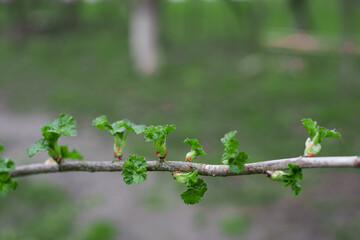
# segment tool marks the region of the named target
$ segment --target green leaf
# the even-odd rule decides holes
[[[48,122],[41,127],[42,134],[44,138],[37,141],[31,146],[27,148],[27,153],[29,157],[34,156],[37,152],[42,151],[48,151],[48,155],[54,159],[58,159],[60,163],[63,154],[69,158],[73,158],[80,159],[81,154],[76,151],[70,152],[66,149],[63,149],[64,153],[61,153],[62,149],[57,143],[58,140],[61,135],[68,136],[77,136],[76,125],[76,121],[72,116],[62,113],[59,118],[52,121]]]
[[[151,126],[146,127],[143,133],[145,134],[145,138],[147,142],[154,141],[153,145],[155,150],[157,151],[156,155],[161,158],[165,158],[167,154],[166,147],[166,136],[171,132],[177,128],[173,125],[161,125],[155,126],[151,125]]]
[[[145,158],[141,156],[134,155],[130,155],[128,160],[124,162],[124,168],[122,172],[123,179],[125,183],[129,185],[133,183],[140,183],[145,181],[147,177],[147,172],[146,168],[147,164]]]
[[[196,171],[186,174],[177,172],[173,175],[177,181],[182,184],[187,184],[187,189],[181,194],[181,198],[183,199],[185,204],[195,204],[199,202],[204,195],[207,190],[207,186],[203,179],[198,178],[198,172],[196,169]]]
[[[186,161],[190,161],[196,158],[197,156],[202,155],[206,155],[206,153],[203,149],[202,145],[200,145],[198,140],[196,139],[192,139],[186,138],[184,141],[184,143],[190,145],[192,147],[191,151],[186,154]]]
[[[319,142],[320,143],[322,139],[330,137],[341,137],[341,134],[338,132],[334,130],[336,129],[331,130],[325,129],[327,128],[320,127],[319,130],[320,133]]]
[[[0,173],[13,171],[15,169],[15,165],[13,161],[9,158],[0,158]]]
[[[202,145],[200,145],[198,139],[192,139],[186,138],[184,141],[184,143],[190,145],[192,148],[192,150],[196,151],[197,156],[200,155],[206,155],[205,151],[203,149]]]
[[[203,179],[198,178],[195,182],[193,181],[189,181],[187,185],[187,189],[181,194],[181,198],[183,199],[185,204],[195,204],[199,202],[204,195],[207,190],[207,186]]]
[[[305,128],[308,132],[310,137],[314,137],[316,133],[317,129],[317,124],[316,120],[314,123],[312,119],[308,118],[309,119],[302,119],[302,123]]]
[[[1,154],[4,150],[4,147],[1,143],[0,145],[0,152]]]
[[[193,172],[191,172],[186,174],[178,172],[175,173],[174,176],[177,181],[182,184],[186,184],[190,182],[196,182],[197,178],[198,171],[197,170]]]
[[[68,158],[73,159],[77,159],[81,160],[83,159],[83,155],[80,153],[75,149],[72,149],[74,150],[70,152],[67,145],[62,145],[61,147],[60,145],[61,158],[64,159]]]
[[[192,139],[186,138],[184,141],[184,143],[190,145],[193,149],[196,148],[202,148],[202,147],[199,143],[198,139]]]
[[[35,142],[34,144],[27,148],[27,153],[29,157],[33,157],[37,152],[41,151],[43,152],[48,150],[48,141],[44,138]]]
[[[124,122],[122,121],[119,121],[115,122],[111,125],[113,130],[110,130],[110,134],[112,135],[124,133],[127,129],[125,126]]]
[[[243,169],[245,163],[248,158],[248,154],[244,152],[238,152],[237,147],[238,149],[239,142],[235,137],[237,131],[231,131],[227,133],[226,133],[224,137],[221,141],[225,148],[224,152],[222,156],[222,160],[224,164],[228,164],[231,171],[235,173],[240,173]]]
[[[74,118],[68,114],[62,113],[59,118],[49,122],[42,126],[41,129],[43,133],[43,136],[47,139],[55,135],[53,135],[53,134],[61,136],[61,135],[68,136],[75,136],[77,135],[76,126],[76,122]]]
[[[232,154],[234,155],[227,158],[229,167],[232,172],[237,173],[241,173],[243,169],[245,163],[248,158],[248,154],[247,154],[244,152],[238,152],[234,154]]]
[[[96,126],[99,129],[104,129],[109,131],[113,130],[112,126],[109,123],[106,116],[105,115],[101,115],[103,116],[100,116],[93,120],[92,125]]]
[[[273,171],[270,176],[272,180],[281,182],[286,183],[282,186],[284,187],[291,186],[292,191],[292,195],[297,196],[300,192],[302,188],[298,183],[298,182],[302,180],[303,175],[302,174],[302,170],[299,166],[289,163],[288,166],[290,170],[288,174],[280,170]]]
[[[93,120],[93,125],[100,129],[103,129],[108,130],[111,135],[120,134],[124,133],[125,131],[129,131],[134,132],[137,134],[139,134],[143,132],[145,128],[145,125],[137,125],[131,122],[130,120],[126,119],[119,121],[115,122],[112,124],[109,123],[106,116],[102,115]]]
[[[225,134],[225,135],[221,140],[222,143],[225,148],[225,151],[229,153],[231,153],[236,152],[239,144],[239,142],[238,140],[234,138],[237,132],[238,131],[233,130]]]
[[[11,159],[7,158],[0,158],[0,193],[5,194],[12,190],[14,190],[17,188],[18,184],[18,183],[11,178],[10,173],[12,171],[15,169],[15,165],[14,163]]]
[[[177,128],[173,125],[161,125],[155,126],[151,125],[147,127],[146,127],[144,131],[146,141],[148,142],[151,141],[160,141],[164,140],[169,133],[176,129]]]
[[[298,183],[298,182],[302,180],[303,175],[302,174],[302,169],[297,165],[296,165],[289,163],[288,166],[290,170],[289,173],[285,173],[282,177],[282,182],[285,182],[284,187],[286,187],[290,185],[292,190],[292,194],[295,196],[297,196],[300,192],[302,188],[301,187]]]
[[[0,173],[0,193],[5,194],[6,194],[12,190],[14,190],[18,187],[18,183],[11,178],[9,174],[10,173],[5,172],[1,172],[3,173]]]

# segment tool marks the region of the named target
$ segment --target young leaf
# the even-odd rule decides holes
[[[33,157],[37,152],[42,151],[47,151],[49,156],[55,160],[59,164],[63,161],[61,160],[67,158],[78,159],[82,159],[82,155],[75,150],[71,152],[67,151],[67,146],[59,146],[57,142],[61,135],[68,136],[77,136],[76,125],[76,121],[72,116],[62,113],[59,118],[44,124],[41,128],[42,134],[45,137],[37,141],[31,146],[27,148],[27,153],[29,157]]]
[[[239,142],[236,138],[235,140],[235,136],[237,132],[238,131],[233,130],[225,134],[225,135],[221,140],[222,143],[225,148],[225,152],[232,153],[236,152],[239,144]]]
[[[185,204],[195,204],[199,202],[204,195],[207,190],[207,186],[205,182],[201,179],[197,177],[198,173],[197,169],[196,171],[190,173],[184,174],[177,172],[174,173],[174,176],[177,181],[182,184],[186,184],[187,185],[187,189],[181,194],[181,198],[183,199]]]
[[[181,198],[183,199],[185,204],[195,204],[199,202],[204,195],[207,190],[207,186],[205,182],[201,179],[198,178],[196,182],[192,182],[187,184],[187,189],[181,194]]]
[[[317,121],[313,122],[313,120],[309,118],[310,119],[302,119],[302,123],[305,128],[308,132],[310,137],[314,137],[316,133],[317,125]]]
[[[13,161],[9,158],[1,158],[0,156],[0,173],[3,173],[13,171],[15,169],[15,165]]]
[[[289,173],[287,173],[278,170],[271,173],[270,177],[272,180],[279,181],[285,183],[283,186],[285,187],[290,186],[291,186],[292,191],[292,195],[297,196],[300,192],[302,188],[298,183],[298,182],[302,180],[302,170],[299,166],[289,163],[288,166],[290,170]]]
[[[117,159],[121,160],[123,152],[125,149],[126,143],[126,139],[129,132],[134,132],[137,134],[143,133],[144,129],[145,129],[145,125],[137,125],[126,119],[119,121],[116,122],[112,124],[109,123],[106,116],[102,115],[93,120],[92,124],[98,128],[98,129],[102,129],[107,130],[110,134],[110,135],[114,136],[114,157],[119,158]]]
[[[134,155],[130,155],[128,160],[124,162],[124,168],[122,172],[123,179],[125,183],[129,185],[133,183],[140,183],[145,181],[147,177],[147,172],[146,168],[147,164],[145,158],[140,156]]]
[[[235,173],[240,173],[243,169],[245,163],[248,158],[248,154],[244,152],[238,152],[237,147],[238,149],[239,142],[235,137],[237,131],[231,131],[227,133],[226,133],[224,137],[221,141],[225,148],[224,152],[222,156],[222,160],[224,164],[228,164],[231,171]]]
[[[109,131],[112,130],[112,126],[109,123],[106,116],[105,115],[101,115],[103,116],[100,116],[93,120],[92,125],[96,126],[99,129],[105,129]]]
[[[13,161],[9,158],[4,158],[0,157],[0,193],[5,194],[12,190],[14,190],[17,188],[18,184],[18,183],[11,178],[10,173],[12,171],[15,169],[15,165]],[[0,151],[1,153],[4,149],[4,148],[1,144],[0,146]]]
[[[43,138],[44,139],[40,139],[34,143],[34,144],[27,148],[27,153],[29,157],[33,157],[38,151],[44,152],[48,150],[48,141]]]
[[[186,158],[185,159],[186,161],[190,161],[196,158],[197,156],[202,155],[206,155],[205,151],[203,149],[202,145],[200,145],[198,140],[196,139],[192,139],[186,138],[184,141],[184,143],[190,145],[192,147],[191,151],[186,154]]]
[[[179,183],[183,184],[187,184],[189,182],[196,182],[198,172],[196,169],[196,171],[185,174],[185,173],[176,172],[174,173],[174,177]]]
[[[167,154],[166,147],[166,136],[171,132],[177,128],[173,125],[162,125],[154,126],[153,125],[146,127],[144,131],[146,142],[153,141],[153,145],[156,151],[156,155],[161,158],[165,158]]]
[[[18,187],[18,183],[11,178],[8,172],[0,172],[0,193],[5,194],[6,194],[12,190],[14,190]]]
[[[76,127],[76,123],[75,119],[71,116],[67,114],[62,113],[59,118],[49,122],[42,126],[41,129],[43,133],[43,135],[46,139],[49,137],[45,136],[52,133],[58,134],[59,136],[63,135],[64,136],[76,136],[77,134]]]
[[[320,152],[321,148],[321,144],[320,146],[321,141],[325,138],[332,137],[341,137],[340,133],[336,132],[335,129],[331,130],[329,130],[323,127],[318,126],[316,121],[312,121],[312,119],[308,118],[310,119],[302,119],[302,123],[308,132],[311,138],[307,138],[305,145],[306,147],[304,151],[304,155],[309,157],[313,157],[315,155]]]
[[[237,173],[241,173],[243,169],[245,163],[248,158],[248,154],[247,154],[244,152],[236,152],[236,153],[232,155],[227,157],[229,167],[232,172]]]
[[[65,158],[73,159],[77,159],[81,160],[83,159],[83,155],[80,153],[75,149],[72,149],[74,150],[70,152],[67,145],[63,145],[61,146],[60,147],[61,155],[62,159],[67,159]]]

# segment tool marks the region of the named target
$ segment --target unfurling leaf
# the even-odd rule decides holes
[[[270,178],[273,180],[278,181],[285,183],[283,186],[285,187],[290,186],[291,186],[292,191],[292,195],[297,196],[300,192],[302,188],[298,183],[298,182],[302,180],[302,169],[297,165],[296,165],[289,163],[288,166],[290,170],[288,174],[284,172],[279,170],[271,172]]]
[[[83,159],[83,155],[80,153],[75,149],[72,150],[74,151],[69,151],[67,145],[64,145],[60,146],[61,151],[61,155],[62,159],[67,159],[65,158],[73,159],[77,159],[81,160]]]
[[[187,184],[187,189],[181,194],[181,198],[183,199],[185,204],[195,204],[201,201],[201,199],[204,195],[207,190],[207,186],[203,179],[198,178],[196,182],[192,182]]]
[[[243,169],[245,163],[248,158],[248,154],[247,154],[244,152],[238,152],[233,155],[234,156],[230,156],[226,159],[228,159],[228,164],[231,171],[235,173],[241,173]]]
[[[16,189],[18,185],[18,183],[11,178],[10,173],[12,171],[15,169],[15,165],[13,161],[9,158],[4,158],[0,157],[0,192],[1,194],[5,194],[11,191]],[[0,151],[1,153],[4,149],[4,148],[1,144],[0,146]]]
[[[238,148],[239,142],[235,137],[237,131],[231,131],[227,133],[226,133],[224,137],[220,140],[225,148],[222,158],[223,163],[229,165],[230,170],[235,173],[241,173],[243,169],[245,163],[248,158],[248,154],[244,152],[239,152],[237,148]]]
[[[27,148],[27,153],[29,157],[33,157],[38,151],[44,152],[48,150],[48,141],[43,138],[44,139],[40,139],[34,143],[34,144]]]
[[[185,173],[176,172],[174,173],[174,177],[179,183],[187,185],[187,189],[181,194],[181,198],[183,199],[185,204],[195,204],[199,202],[204,195],[207,190],[207,186],[205,182],[201,179],[197,177],[198,173],[197,169],[196,171],[190,173],[184,174]]]
[[[155,150],[156,150],[156,155],[161,158],[165,158],[167,154],[166,147],[166,136],[171,132],[177,128],[173,125],[161,125],[155,126],[151,125],[147,127],[146,127],[144,131],[146,141],[148,142],[153,141],[153,145]]]
[[[320,146],[321,141],[325,138],[332,137],[341,137],[341,134],[335,131],[335,129],[331,130],[329,130],[323,127],[318,126],[316,121],[312,121],[314,120],[310,119],[302,119],[302,123],[304,127],[305,127],[309,134],[310,138],[307,139],[305,145],[304,155],[308,157],[312,157],[318,153],[319,153],[321,149],[321,144]]]
[[[124,162],[124,168],[122,172],[123,179],[125,183],[129,185],[133,183],[140,183],[145,181],[147,177],[147,169],[146,171],[147,164],[145,158],[141,156],[134,155],[130,155],[128,160]]]
[[[202,145],[200,145],[198,140],[196,139],[192,139],[186,138],[184,141],[184,143],[190,145],[192,147],[191,151],[189,151],[186,155],[185,161],[190,161],[196,158],[197,156],[202,155],[206,155],[205,151],[203,149]]]
[[[29,157],[33,157],[37,152],[42,151],[47,151],[49,156],[54,159],[60,164],[62,160],[66,158],[77,159],[82,159],[82,155],[74,149],[71,153],[67,150],[67,146],[59,146],[57,142],[60,136],[77,136],[76,123],[75,119],[72,116],[62,113],[59,118],[49,122],[45,123],[41,128],[42,134],[44,138],[37,141],[31,146],[27,148],[27,153]]]
[[[114,156],[120,160],[125,149],[126,145],[126,139],[129,132],[135,132],[136,134],[140,134],[144,132],[145,126],[146,125],[137,125],[126,119],[119,121],[115,122],[112,124],[109,123],[106,116],[102,115],[93,120],[92,124],[98,128],[98,129],[102,129],[107,130],[110,134],[110,135],[114,136]]]

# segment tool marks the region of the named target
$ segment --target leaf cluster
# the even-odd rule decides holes
[[[203,149],[202,145],[200,145],[198,139],[192,139],[186,138],[184,141],[184,143],[190,145],[191,147],[191,151],[187,153],[186,158],[187,161],[190,161],[197,157],[197,156],[202,155],[206,155],[206,153]]]
[[[297,196],[300,192],[302,189],[298,182],[302,180],[302,169],[297,165],[296,165],[289,163],[288,165],[289,169],[289,173],[286,173],[282,171],[274,171],[270,176],[272,180],[279,181],[285,183],[283,187],[291,186],[292,191],[292,195]]]
[[[146,141],[148,142],[152,141],[162,143],[164,143],[166,139],[166,136],[176,129],[177,128],[173,125],[161,125],[155,126],[151,125],[147,127],[146,127],[144,132]]]
[[[235,173],[240,173],[243,169],[245,163],[248,158],[248,154],[244,152],[239,152],[238,149],[239,142],[235,137],[237,131],[234,130],[227,133],[225,135],[221,140],[222,143],[225,148],[224,152],[222,156],[222,160],[224,164],[228,164],[231,171]]]
[[[146,125],[137,125],[133,123],[129,120],[125,119],[115,122],[111,124],[108,121],[107,117],[104,115],[102,115],[93,120],[92,124],[98,128],[99,129],[107,130],[108,131],[110,135],[114,136],[114,156],[120,160],[122,157],[123,151],[125,150],[126,144],[126,139],[130,131],[131,132],[135,132],[136,134],[140,134],[144,132],[145,126]]]
[[[146,127],[144,131],[146,141],[148,142],[153,141],[153,145],[159,157],[166,157],[167,152],[166,151],[166,136],[176,129],[177,128],[173,125],[161,125],[155,126],[151,125],[147,127]]]
[[[118,134],[120,135],[125,133],[126,132],[134,132],[137,134],[142,134],[145,128],[145,125],[137,125],[133,123],[129,120],[125,119],[115,122],[111,124],[108,121],[107,116],[103,115],[102,115],[93,120],[93,121],[92,125],[96,126],[99,129],[107,130],[113,136]]]
[[[323,127],[318,126],[316,121],[311,120],[313,119],[307,118],[309,119],[302,119],[302,123],[305,128],[308,132],[310,137],[314,139],[317,134],[318,136],[317,142],[316,142],[313,144],[321,143],[321,142],[324,138],[333,137],[341,137],[341,134],[334,129],[332,130],[327,129]]]
[[[45,124],[41,127],[43,138],[37,141],[31,146],[27,148],[27,153],[29,157],[33,157],[37,152],[42,151],[48,151],[49,156],[55,160],[59,163],[63,159],[67,158],[74,159],[81,159],[84,157],[75,149],[69,152],[67,145],[63,145],[59,146],[57,142],[60,136],[70,136],[72,137],[77,135],[76,124],[75,120],[72,116],[62,113],[59,118],[49,122]]]
[[[174,175],[175,178],[179,183],[186,184],[187,188],[181,195],[181,197],[184,201],[185,204],[195,204],[199,202],[204,195],[207,190],[207,185],[204,181],[204,180],[197,177],[198,176],[198,172],[196,169],[196,171],[189,173],[186,174],[176,173]]]
[[[129,185],[133,183],[137,183],[137,184],[145,181],[147,177],[147,173],[146,166],[147,168],[147,163],[144,157],[135,155],[130,155],[127,161],[124,162],[124,167],[122,173],[123,179],[125,183]]]
[[[18,183],[11,178],[10,173],[12,171],[15,169],[15,165],[13,161],[9,158],[3,158],[0,156],[0,193],[5,194],[12,190],[14,190],[17,188],[18,184]],[[0,155],[3,151],[4,149],[3,145],[0,144]]]

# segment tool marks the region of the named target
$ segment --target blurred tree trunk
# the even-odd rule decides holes
[[[10,21],[10,26],[11,38],[16,42],[24,42],[29,31],[28,19],[27,12],[27,1],[25,0],[12,0],[7,3],[8,12]]]
[[[158,37],[157,14],[157,7],[156,0],[133,0],[132,13],[130,17],[130,48],[135,67],[145,73],[150,74],[155,72],[158,66],[158,60],[157,56],[158,48]]]
[[[343,41],[341,48],[341,53],[340,76],[340,88],[344,94],[350,94],[348,93],[358,94],[357,90],[360,86],[359,82],[356,77],[360,73],[357,67],[356,60],[357,56],[354,54],[358,54],[358,50],[355,44],[356,24],[356,14],[358,10],[359,4],[358,0],[341,0],[342,19]]]
[[[260,46],[261,30],[261,26],[263,11],[261,4],[254,2],[238,2],[231,0],[225,0],[225,2],[230,9],[237,20],[239,27],[240,31],[246,32],[246,49],[250,51],[258,49]]]
[[[60,28],[63,30],[71,30],[77,27],[79,20],[79,14],[81,7],[82,1],[78,0],[62,0],[59,7],[60,7],[61,11],[60,20]]]
[[[309,30],[310,26],[310,16],[308,8],[308,1],[306,0],[289,0],[290,8],[294,17],[296,28],[301,31],[305,32]]]

